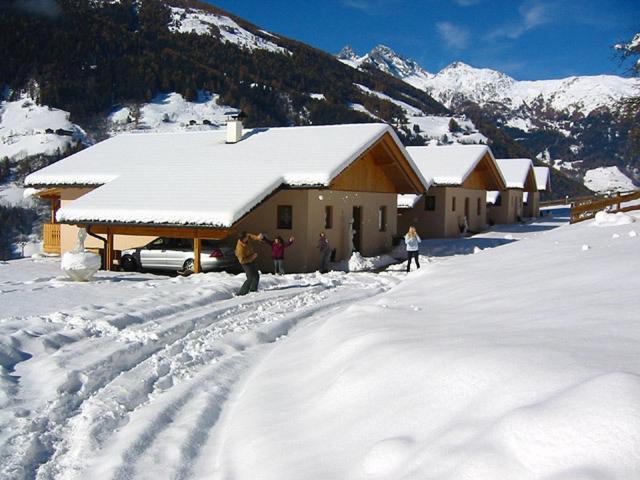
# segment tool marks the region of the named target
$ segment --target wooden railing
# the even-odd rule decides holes
[[[606,209],[612,213],[619,212],[624,212],[636,210],[640,210],[640,204],[623,207],[622,204],[636,200],[640,200],[640,191],[625,193],[615,193],[608,197],[592,197],[588,199],[573,199],[571,206],[571,223],[575,223],[590,219],[595,217],[596,213]]]
[[[43,249],[45,253],[54,254],[61,254],[61,248],[60,224],[47,223],[43,225]]]

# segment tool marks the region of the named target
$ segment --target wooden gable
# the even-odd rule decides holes
[[[467,177],[461,186],[464,188],[479,190],[485,190],[489,191],[504,190],[506,186],[502,178],[497,165],[493,160],[488,152],[487,152]]]
[[[425,188],[411,165],[393,139],[387,132],[384,136],[348,167],[339,174],[331,183],[328,188],[332,190],[383,193],[394,193],[398,194],[411,193],[419,194],[424,193]]]
[[[531,167],[528,172],[524,187],[524,191],[529,192],[537,192],[538,188],[536,183],[535,174],[533,167]]]

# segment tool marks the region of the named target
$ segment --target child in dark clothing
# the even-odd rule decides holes
[[[274,240],[270,240],[265,236],[263,239],[264,242],[270,244],[272,249],[272,257],[274,265],[275,274],[280,275],[285,275],[284,262],[284,255],[285,249],[292,245],[294,241],[294,237],[290,237],[286,243],[281,236],[276,236]]]

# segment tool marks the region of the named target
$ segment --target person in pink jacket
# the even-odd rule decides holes
[[[264,242],[271,245],[272,253],[272,257],[274,265],[275,274],[280,275],[285,275],[284,262],[284,257],[285,249],[292,245],[294,241],[294,236],[290,237],[288,241],[285,242],[281,236],[276,236],[274,240],[271,240],[265,236],[263,239]]]

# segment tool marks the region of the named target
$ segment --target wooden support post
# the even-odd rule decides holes
[[[195,239],[194,237],[194,273],[201,273],[201,263],[200,259],[201,249],[201,239],[196,237]]]
[[[105,255],[106,263],[105,268],[108,272],[113,270],[114,253],[114,235],[108,228],[107,233],[107,239],[106,248],[107,250]]]
[[[51,197],[50,201],[50,205],[51,221],[52,224],[56,222],[56,217],[55,219],[56,211],[56,206],[57,200],[55,197]]]

